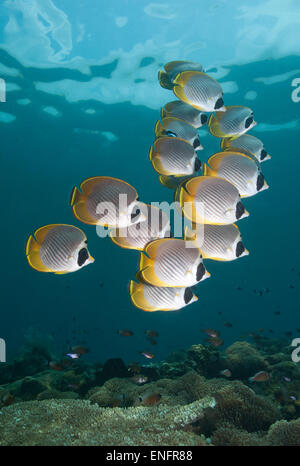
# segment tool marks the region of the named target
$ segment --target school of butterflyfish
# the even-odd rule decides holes
[[[174,61],[166,64],[158,76],[161,87],[172,91],[178,99],[167,103],[161,110],[160,118],[155,125],[155,140],[150,148],[149,157],[162,185],[174,190],[174,198],[184,217],[191,224],[185,228],[183,238],[173,238],[169,217],[161,208],[140,202],[137,191],[128,183],[119,179],[105,176],[96,176],[82,181],[79,188],[73,187],[70,202],[74,217],[85,224],[106,227],[111,240],[119,247],[141,251],[136,279],[131,281],[129,287],[130,298],[134,306],[145,311],[171,311],[178,310],[198,300],[193,287],[210,276],[204,264],[204,260],[231,261],[249,254],[244,246],[239,229],[235,223],[249,215],[241,200],[269,188],[261,171],[261,163],[271,158],[261,141],[252,135],[246,134],[256,123],[251,109],[244,106],[224,106],[222,86],[206,73],[199,63],[184,61]],[[73,225],[51,224],[42,227],[29,236],[26,243],[26,256],[31,267],[39,271],[60,274],[74,272],[95,261],[88,251],[86,236],[83,231]],[[198,157],[198,151],[204,150],[197,130],[207,123],[210,134],[221,139],[220,151],[210,156],[204,165]]]

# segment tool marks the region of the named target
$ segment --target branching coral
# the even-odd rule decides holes
[[[1,422],[0,427],[0,446],[7,445],[111,445],[206,445],[205,440],[200,436],[184,430],[186,426],[203,417],[206,408],[215,406],[215,400],[211,397],[207,397],[187,405],[177,406],[160,405],[153,407],[111,408],[101,408],[96,405],[91,405],[89,401],[79,400],[50,400],[26,402],[9,406],[0,411]]]

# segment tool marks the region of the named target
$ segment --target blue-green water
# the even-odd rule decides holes
[[[190,1],[187,8],[179,1],[156,5],[147,1],[79,1],[4,1],[1,7],[0,74],[7,84],[6,102],[0,102],[2,222],[1,324],[0,336],[6,340],[8,360],[18,351],[30,327],[44,334],[52,334],[58,351],[66,352],[68,342],[85,341],[90,350],[89,359],[103,361],[109,357],[122,357],[125,361],[141,360],[138,351],[151,350],[144,338],[145,328],[153,328],[160,332],[159,344],[153,349],[157,360],[176,349],[184,348],[203,339],[200,328],[211,327],[220,329],[226,346],[237,339],[241,333],[272,328],[277,335],[299,328],[300,253],[298,244],[300,232],[298,191],[300,163],[299,158],[300,104],[292,101],[292,79],[300,78],[299,29],[300,6],[297,1],[287,1],[283,7],[279,1],[218,1],[212,2]],[[147,313],[133,307],[128,296],[128,284],[136,272],[139,253],[118,248],[108,239],[99,239],[94,227],[81,224],[73,217],[69,202],[70,190],[87,177],[105,175],[124,179],[136,188],[142,201],[172,201],[172,192],[160,185],[148,159],[148,149],[154,138],[154,127],[161,106],[175,97],[171,92],[160,88],[156,73],[166,61],[184,59],[201,62],[224,87],[226,105],[249,105],[254,111],[258,126],[250,133],[262,139],[272,159],[261,166],[271,189],[244,201],[251,216],[238,224],[250,256],[231,263],[207,261],[206,265],[212,276],[198,287],[198,302],[180,311]],[[81,227],[88,236],[89,250],[96,260],[94,264],[76,273],[60,276],[38,273],[28,266],[24,251],[25,239],[40,226],[50,223],[68,223]],[[204,127],[202,142],[205,149],[200,155],[204,161],[219,148],[218,143]],[[132,338],[121,338],[117,333],[118,328],[131,328],[135,334]],[[223,327],[226,320],[234,323],[232,328]],[[266,290],[261,295],[253,290]]]

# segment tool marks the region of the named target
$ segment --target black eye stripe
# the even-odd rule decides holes
[[[195,172],[199,171],[201,168],[201,161],[197,158],[196,157],[195,162],[194,168]]]
[[[214,109],[217,110],[222,107],[224,106],[224,102],[222,97],[221,97],[216,101]]]
[[[196,277],[197,281],[200,281],[203,277],[205,273],[205,268],[203,264],[204,263],[200,263],[197,269],[197,272]]]
[[[249,128],[250,126],[253,122],[253,117],[248,117],[245,121],[245,128]]]
[[[193,143],[193,145],[194,149],[195,149],[200,146],[200,142],[199,138],[196,138]]]
[[[241,201],[239,201],[236,206],[236,218],[237,220],[244,214],[245,210],[245,209]]]
[[[264,175],[261,173],[260,173],[257,178],[257,191],[261,190],[264,185]]]
[[[86,248],[82,248],[79,252],[78,254],[78,258],[77,262],[78,266],[82,266],[85,263],[89,256],[88,252]]]
[[[267,154],[266,150],[264,149],[261,150],[260,159],[263,160],[266,158]]]
[[[191,300],[193,297],[193,293],[191,289],[192,288],[186,288],[184,295],[184,300],[187,305]]]
[[[239,241],[237,244],[236,249],[236,256],[237,258],[241,256],[241,255],[245,250],[245,248],[242,242],[243,241]]]

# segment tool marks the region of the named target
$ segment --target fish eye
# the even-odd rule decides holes
[[[206,124],[208,120],[208,119],[207,115],[203,114],[201,114],[200,120],[202,125]]]
[[[220,108],[222,108],[224,105],[224,101],[222,97],[221,97],[216,101],[214,109],[217,110]]]
[[[140,216],[140,209],[135,209],[137,210],[133,213],[131,213],[131,220],[135,219],[139,214]]]
[[[193,293],[191,289],[191,288],[187,287],[184,293],[184,300],[185,304],[187,304],[191,301],[193,297]]]
[[[253,117],[248,117],[245,121],[245,127],[246,129],[250,127],[250,126],[253,122]]]
[[[78,258],[77,262],[78,266],[82,266],[86,261],[89,257],[89,256],[88,252],[86,248],[82,248],[79,252],[78,254]]]
[[[239,201],[236,206],[236,218],[237,220],[240,219],[243,214],[244,214],[245,210],[245,209],[241,201]]]
[[[258,192],[264,185],[264,175],[261,173],[260,173],[257,178],[257,181],[256,186]]]
[[[85,241],[84,239],[84,243],[87,244],[88,243],[87,238]]]
[[[193,145],[194,149],[195,149],[200,146],[200,142],[199,138],[196,138],[193,143]]]
[[[177,134],[175,133],[170,130],[166,130],[165,133],[167,136],[172,137],[177,137]]]
[[[237,258],[241,256],[241,255],[245,250],[245,248],[242,242],[243,241],[239,241],[236,246],[236,256]]]
[[[201,168],[201,162],[197,157],[195,160],[194,170],[197,171],[199,171]]]
[[[266,150],[264,149],[261,150],[260,159],[263,160],[266,158],[267,154]]]
[[[203,264],[204,263],[200,263],[197,268],[196,279],[198,281],[200,281],[203,277],[205,274],[205,268]]]

